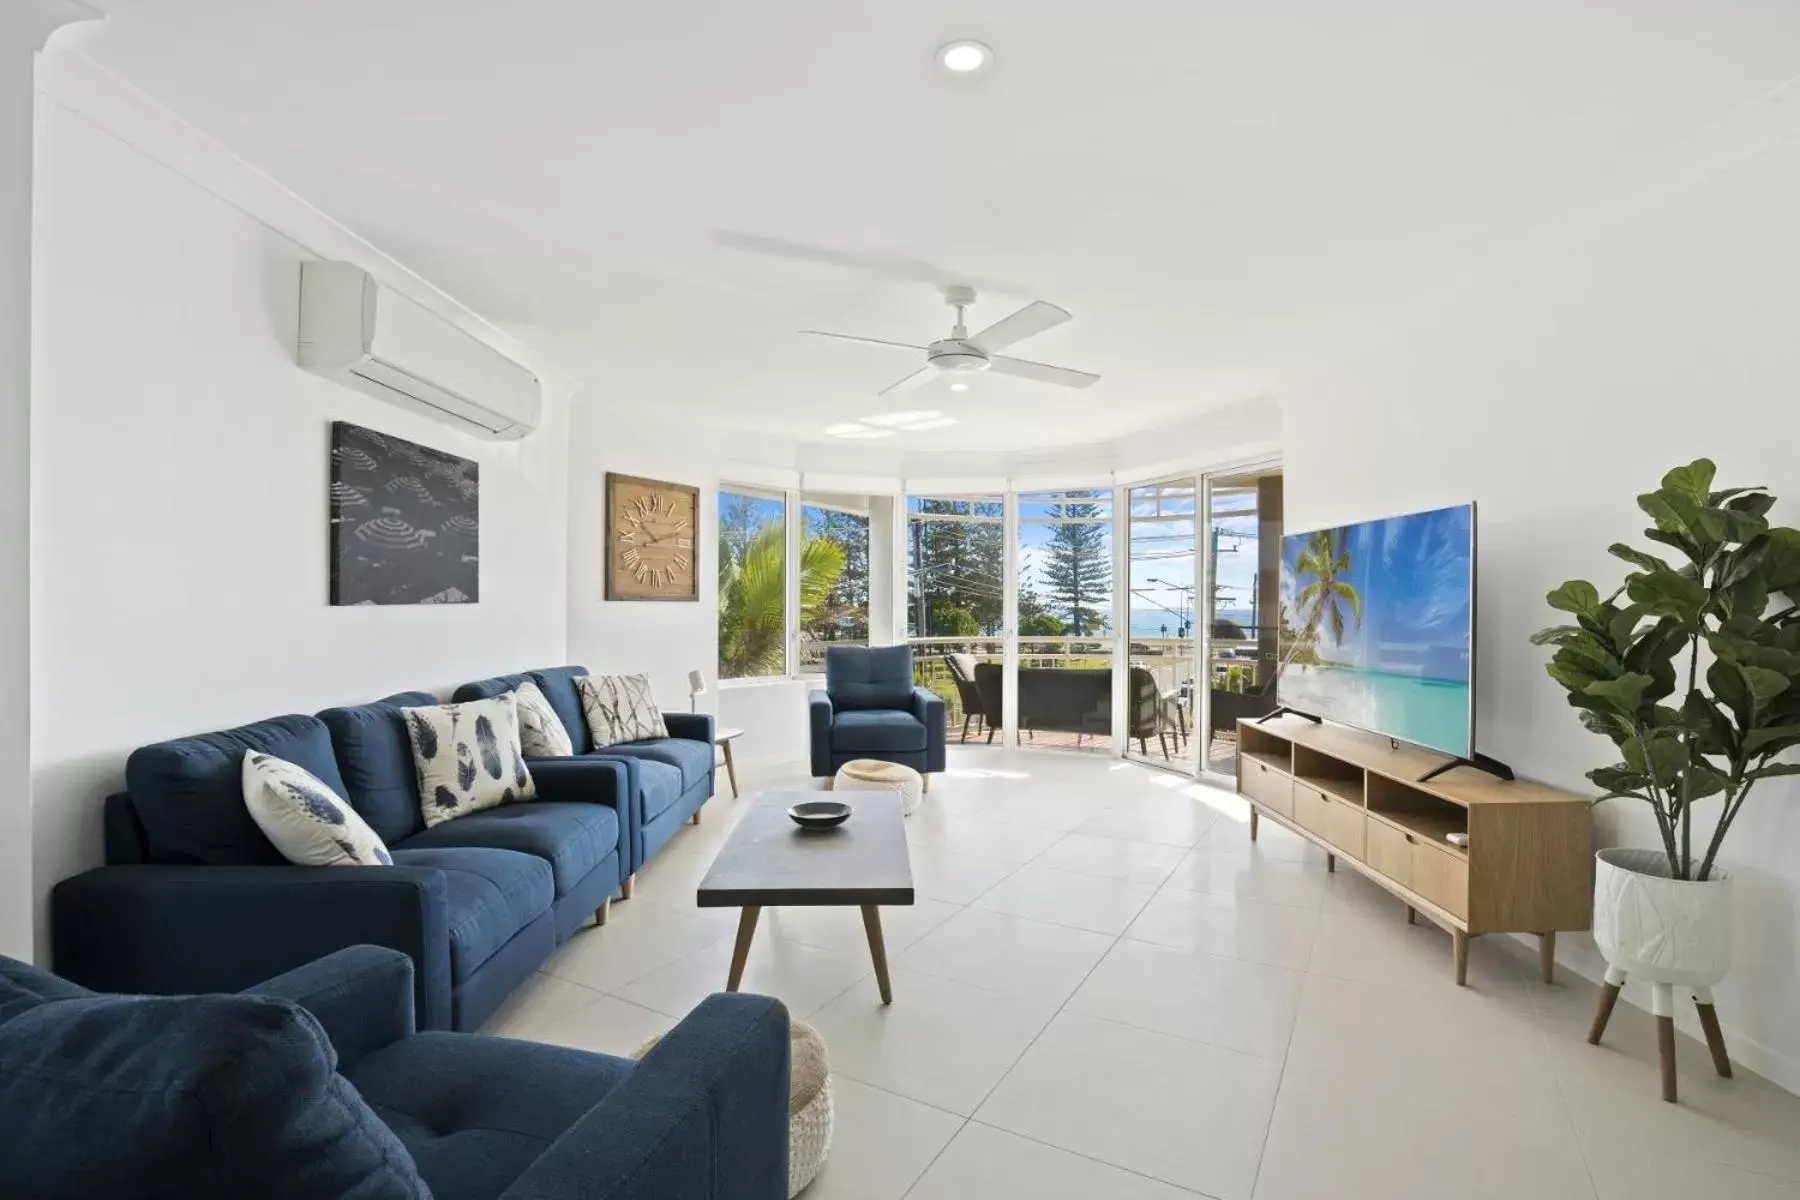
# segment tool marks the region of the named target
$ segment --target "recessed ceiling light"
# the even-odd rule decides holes
[[[835,437],[853,439],[863,439],[893,436],[895,430],[875,427],[859,422],[849,422],[829,426],[824,429],[824,433]]]
[[[957,418],[948,416],[942,416],[914,423],[905,427],[906,432],[914,432],[942,428],[955,425],[959,423]]]
[[[980,72],[987,68],[993,60],[993,52],[989,47],[978,41],[964,39],[945,44],[938,52],[938,61],[945,70],[958,75],[968,75]]]
[[[969,391],[969,385],[965,382],[952,382],[949,386],[951,391],[960,393]]]

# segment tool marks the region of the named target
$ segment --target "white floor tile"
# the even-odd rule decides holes
[[[601,991],[614,990],[700,948],[731,936],[730,927],[667,907],[638,904],[635,900],[614,902],[608,925],[579,931],[553,955],[543,970],[560,978]]]
[[[805,1018],[873,970],[866,947],[860,955],[836,952],[774,935],[760,927],[753,941],[740,990],[779,998],[795,1017]],[[680,1018],[712,993],[725,991],[735,936],[702,948],[615,990],[618,996],[637,1004]]]
[[[1319,914],[1310,909],[1264,904],[1167,887],[1157,894],[1128,929],[1126,936],[1163,945],[1293,969],[1306,967]]]
[[[1087,835],[1158,843],[1185,848],[1192,847],[1221,819],[1217,812],[1196,800],[1180,795],[1134,797],[1115,804],[1076,828],[1075,832]]]
[[[1397,903],[1386,915],[1358,916],[1326,911],[1321,917],[1306,968],[1315,973],[1437,993],[1455,981],[1451,935],[1422,918],[1408,926],[1403,906]],[[1521,966],[1523,958],[1509,938],[1471,938],[1467,975],[1468,988],[1523,997],[1526,992],[1526,978]]]
[[[897,961],[897,966],[1021,999],[1061,1005],[1095,966],[1115,940],[1109,935],[978,909],[966,909],[912,945]]]
[[[1249,1197],[1281,1070],[1276,1062],[1179,1038],[1065,1012],[1057,1016],[977,1113],[980,1121],[1223,1200]]]
[[[766,931],[801,942],[864,958],[869,956],[867,936],[860,908],[848,906],[805,906],[797,907],[764,908],[757,936]],[[880,913],[884,943],[890,959],[961,911],[961,906],[922,897],[909,906],[881,906]]]
[[[1258,837],[1254,841],[1250,838],[1247,820],[1241,822],[1225,819],[1214,824],[1199,844],[1200,848],[1211,854],[1232,854],[1248,858],[1274,858],[1292,861],[1316,863],[1322,869],[1326,861],[1326,852],[1310,841],[1270,821],[1260,822]]]
[[[833,1129],[831,1151],[824,1168],[804,1193],[806,1200],[900,1200],[964,1124],[964,1118],[835,1074],[833,1078]]]
[[[1127,928],[1155,893],[1155,886],[1065,871],[1031,862],[975,900],[974,907],[1109,934],[1120,934]]]
[[[1019,869],[1021,864],[956,853],[939,846],[926,847],[914,844],[911,854],[916,898],[928,898],[960,905],[966,905]]]
[[[982,819],[941,821],[937,823],[909,821],[907,827],[909,843],[920,850],[936,849],[959,855],[1015,864],[1022,864],[1039,855],[1064,836],[1063,831],[1040,826]]]
[[[1297,971],[1122,939],[1107,955],[1067,1004],[1068,1010],[1279,1060],[1284,1056],[1300,1004],[1303,976]]]
[[[1093,836],[1086,834],[1071,834],[1040,855],[1036,863],[1058,869],[1147,884],[1161,884],[1184,858],[1182,848],[1156,843]]]
[[[1521,1115],[1488,1107],[1474,1091],[1452,1102],[1398,1085],[1378,1074],[1319,1073],[1290,1063],[1281,1085],[1255,1191],[1256,1200],[1311,1200],[1327,1196],[1355,1200],[1524,1200],[1592,1200],[1594,1194],[1583,1159],[1559,1105],[1553,1101],[1540,1113]]]
[[[982,1200],[1015,1197],[1032,1200],[1194,1200],[1197,1194],[974,1121],[960,1132],[912,1190],[906,1200]]]
[[[528,1038],[530,1033],[509,1032],[509,1029],[528,1028],[590,1003],[602,996],[601,992],[539,971],[520,986],[485,1023],[481,1033]]]
[[[501,1036],[517,1038],[625,1057],[632,1055],[651,1040],[667,1033],[677,1022],[674,1017],[647,1009],[610,995],[601,995],[582,1006],[553,1016],[510,1021],[504,1027],[489,1031]]]
[[[918,973],[897,970],[892,973],[893,1004],[881,1005],[873,980],[863,981],[809,1019],[826,1040],[834,1072],[961,1114],[971,1114],[1055,1013],[1051,1006],[1018,1000]]]
[[[1317,909],[1323,903],[1332,877],[1325,872],[1323,864],[1209,851],[1204,843],[1185,856],[1166,881],[1171,888],[1256,902]]]

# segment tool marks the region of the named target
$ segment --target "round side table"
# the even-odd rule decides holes
[[[720,728],[715,731],[715,744],[721,749],[726,770],[734,799],[739,797],[739,790],[733,758],[732,743],[743,734],[745,730],[734,728]]]

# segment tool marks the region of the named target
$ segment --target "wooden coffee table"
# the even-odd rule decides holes
[[[791,804],[822,798],[818,791],[766,792],[753,799],[696,892],[699,907],[742,907],[726,990],[738,991],[760,913],[764,906],[857,906],[861,911],[882,1001],[891,1004],[892,996],[879,913],[880,905],[912,906],[915,900],[908,848],[898,793],[861,791],[835,796],[853,805],[852,817],[833,830],[817,832],[799,829],[786,814]]]

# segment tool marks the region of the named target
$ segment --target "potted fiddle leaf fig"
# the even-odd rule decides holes
[[[1612,742],[1620,760],[1587,773],[1606,799],[1646,804],[1657,825],[1661,849],[1608,848],[1597,855],[1593,933],[1610,966],[1601,1008],[1607,1013],[1627,973],[1653,983],[1656,1016],[1672,1019],[1671,984],[1694,988],[1720,1073],[1728,1073],[1708,990],[1730,967],[1729,880],[1717,861],[1723,842],[1758,782],[1800,772],[1800,765],[1775,760],[1800,740],[1800,530],[1768,523],[1775,499],[1762,487],[1714,488],[1715,464],[1704,458],[1668,471],[1657,490],[1638,496],[1638,505],[1655,523],[1643,536],[1665,549],[1661,556],[1618,542],[1608,551],[1633,569],[1606,596],[1591,582],[1572,579],[1548,594],[1548,603],[1575,621],[1541,630],[1531,640],[1557,648],[1546,670],[1564,688],[1584,727]],[[1673,1099],[1672,1053],[1665,1068],[1665,1098]],[[1589,1039],[1597,1041],[1605,1022],[1603,1011]]]

